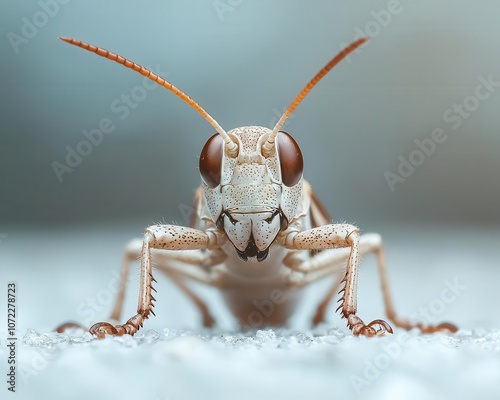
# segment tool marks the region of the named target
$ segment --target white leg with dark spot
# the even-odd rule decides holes
[[[371,233],[359,236],[359,252],[360,258],[373,252],[376,256],[384,302],[387,318],[397,326],[406,329],[418,328],[424,333],[432,333],[438,331],[445,331],[456,332],[457,328],[453,325],[449,323],[442,323],[438,325],[424,325],[420,323],[412,323],[398,318],[395,313],[392,299],[390,294],[387,270],[383,248],[382,238],[379,234]],[[349,248],[326,250],[301,263],[295,263],[287,266],[296,271],[303,272],[302,281],[297,283],[298,286],[303,286],[335,273],[345,272],[351,251]],[[323,321],[326,309],[341,283],[346,279],[347,275],[342,279],[336,280],[333,284],[323,300],[319,305],[313,320],[315,324]],[[344,296],[339,301],[345,302]],[[343,288],[340,293],[344,292]]]
[[[357,315],[357,285],[360,251],[359,247],[360,243],[358,228],[352,225],[346,224],[332,224],[313,228],[309,230],[298,232],[291,229],[280,237],[280,241],[288,248],[300,250],[320,250],[338,248],[348,248],[350,249],[347,259],[346,271],[343,279],[344,286],[341,291],[343,293],[340,304],[339,309],[341,309],[342,315],[347,321],[347,325],[355,335],[363,334],[361,335],[371,336],[380,335],[388,332],[392,333],[392,329],[384,320],[375,320],[366,325]],[[327,275],[329,271],[324,262],[319,264],[313,256],[312,262],[308,265],[303,265],[301,269],[305,272],[304,280],[308,281],[307,275],[311,274],[316,280],[321,277]],[[317,273],[315,277],[313,273]],[[374,328],[378,325],[378,329]],[[338,267],[338,264],[333,267]]]
[[[156,291],[153,286],[153,282],[156,282],[152,274],[152,262],[151,249],[180,250],[197,250],[214,248],[218,248],[226,239],[224,235],[216,230],[201,231],[196,229],[172,225],[156,225],[147,228],[142,243],[139,299],[138,300],[137,314],[132,317],[123,325],[115,325],[105,322],[95,324],[90,328],[90,332],[101,338],[108,334],[113,335],[134,334],[142,327],[144,320],[148,318],[151,313],[154,315],[153,309],[155,299],[151,291]],[[205,273],[205,279],[209,282],[211,278],[208,272],[197,266],[190,266],[198,268],[198,278],[203,280],[202,271]],[[180,254],[181,257],[188,253]]]

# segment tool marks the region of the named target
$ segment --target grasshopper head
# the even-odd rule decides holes
[[[267,257],[270,245],[274,242],[279,232],[287,227],[289,222],[296,216],[302,192],[303,159],[298,145],[290,135],[284,132],[279,132],[270,151],[266,152],[264,146],[272,131],[266,127],[250,126],[233,129],[227,133],[237,146],[236,154],[230,154],[221,136],[216,134],[207,141],[200,156],[200,172],[202,179],[202,187],[211,217],[220,229],[224,231],[234,246],[240,258],[244,260],[255,257],[258,261],[262,261]]]

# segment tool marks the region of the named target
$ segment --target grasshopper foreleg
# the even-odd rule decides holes
[[[197,229],[171,225],[155,225],[146,229],[142,243],[141,258],[140,286],[137,313],[124,324],[120,325],[115,325],[105,322],[94,324],[89,331],[101,338],[108,334],[112,335],[135,334],[152,312],[154,316],[153,310],[155,299],[151,291],[156,291],[153,286],[153,282],[157,282],[152,275],[152,249],[177,250],[197,250],[217,248],[224,242],[225,238],[219,231],[215,230],[202,231]],[[192,265],[190,272],[186,271],[186,275],[209,284],[213,284],[211,275],[204,269],[197,265]],[[185,258],[197,257],[183,252],[179,252],[179,261]]]

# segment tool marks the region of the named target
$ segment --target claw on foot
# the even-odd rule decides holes
[[[105,338],[105,335],[120,336],[127,334],[133,335],[142,327],[144,319],[145,318],[138,314],[128,320],[125,324],[121,325],[113,325],[106,322],[102,322],[94,324],[89,330],[90,333],[96,335],[100,339]]]
[[[92,326],[89,330],[90,333],[97,336],[100,340],[101,339],[105,338],[106,333],[108,335],[117,336],[124,335],[122,334],[126,332],[119,332],[118,328],[121,326],[117,325],[117,327],[116,327],[111,324],[104,322],[100,322],[102,323],[97,323]]]
[[[362,335],[369,337],[386,335],[384,334],[388,333],[393,334],[392,327],[388,323],[383,320],[379,319],[373,321],[366,325],[364,323],[358,316],[352,314],[347,317],[348,322],[348,326],[355,336]],[[374,328],[378,326],[378,329]]]

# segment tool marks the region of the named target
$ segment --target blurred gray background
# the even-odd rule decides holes
[[[241,125],[271,125],[314,74],[344,46],[362,34],[372,36],[371,42],[338,66],[314,88],[285,126],[302,147],[306,176],[334,219],[356,223],[363,232],[378,231],[384,236],[392,290],[400,315],[409,316],[441,293],[446,282],[458,280],[468,289],[435,320],[449,320],[466,329],[500,327],[498,316],[485,311],[500,301],[497,288],[500,278],[498,265],[500,177],[500,92],[499,1],[409,1],[267,1],[263,0],[179,1],[68,1],[42,0],[1,2],[0,83],[2,97],[0,139],[0,278],[19,282],[20,329],[34,328],[44,332],[71,318],[87,325],[107,319],[114,300],[114,286],[125,244],[150,224],[161,221],[185,224],[194,189],[199,185],[198,156],[213,130],[197,113],[165,89],[145,90],[141,75],[58,40],[56,36],[69,36],[98,45],[155,69],[197,101],[227,130]],[[199,315],[186,297],[159,273],[158,317],[148,321],[148,329],[200,327]],[[361,316],[369,320],[384,317],[374,257],[368,257],[360,277],[359,298]],[[59,181],[51,165],[55,162],[66,164],[67,148],[76,150],[86,138],[83,132],[95,129],[106,118],[116,127]],[[219,325],[224,326],[224,307],[214,288],[194,287],[209,301]],[[134,265],[123,318],[129,318],[136,306],[139,269]],[[326,292],[326,281],[312,287],[304,311],[312,313],[320,295]],[[385,176],[390,172],[394,181],[402,160],[417,164],[390,187]],[[418,143],[427,143],[437,129],[442,139],[420,160]],[[329,324],[346,328],[331,306]],[[297,321],[307,327],[309,319],[298,314]],[[124,95],[140,99],[125,106]],[[93,310],[87,303],[96,297],[100,302]],[[480,80],[494,81],[487,88]]]
[[[184,214],[199,183],[198,156],[213,129],[193,110],[165,89],[144,90],[141,76],[114,63],[57,40],[57,36],[69,36],[101,46],[159,71],[203,106],[226,130],[243,125],[271,125],[307,81],[344,45],[363,33],[373,37],[369,44],[333,70],[308,96],[285,126],[300,144],[305,158],[305,176],[336,220],[346,220],[373,231],[386,221],[495,224],[499,223],[500,127],[500,87],[480,88],[481,101],[475,94],[481,78],[500,82],[499,1],[399,1],[236,1],[152,1],[142,4],[130,1],[43,1],[38,3],[30,1],[1,2],[0,85],[2,94],[0,144],[0,222],[7,227],[14,224],[43,227],[55,224],[75,225],[130,220],[142,221],[142,227],[159,220],[185,222]],[[64,164],[68,146],[74,150],[85,137],[82,132],[97,128],[102,118],[109,118],[115,128],[71,171],[63,174],[61,183],[53,169],[52,162]],[[434,129],[442,129],[446,139],[422,160],[414,153],[417,165],[411,174],[390,186],[384,173],[397,173],[402,158],[408,160],[418,147],[415,141],[430,138]],[[466,116],[453,109],[455,104],[474,110]],[[123,94],[140,100],[127,107],[122,99]]]

